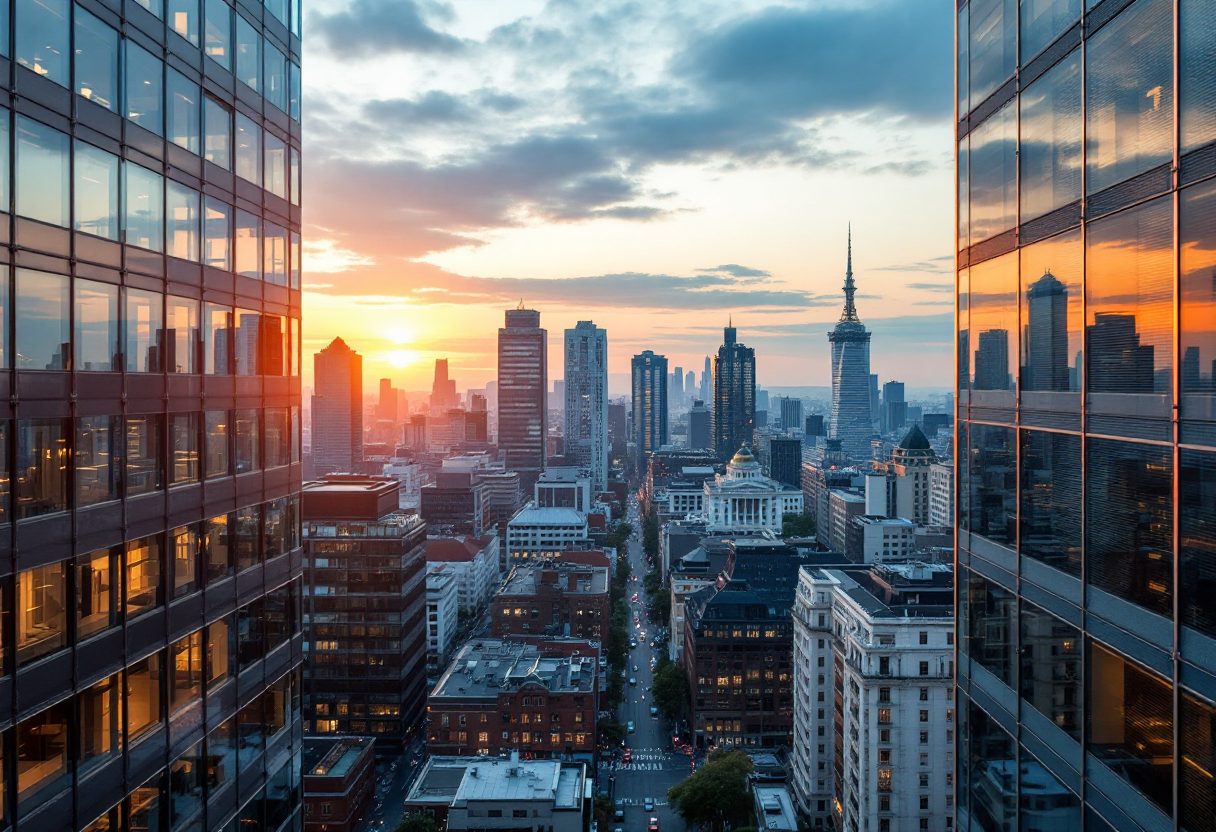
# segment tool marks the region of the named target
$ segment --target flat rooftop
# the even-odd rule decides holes
[[[479,757],[432,757],[406,797],[406,803],[438,803],[457,806],[480,802],[538,802],[546,804],[557,810],[579,810],[582,805],[585,775],[583,766],[554,760],[538,760],[520,761],[513,755],[511,759]]]
[[[566,563],[558,560],[536,564],[527,563],[513,568],[505,583],[497,594],[501,596],[534,596],[543,582],[542,577],[546,573],[556,573],[557,579],[553,583],[568,594],[601,595],[608,592],[609,574],[608,567]],[[576,576],[576,589],[568,588],[571,575]]]
[[[586,515],[571,508],[559,507],[552,507],[540,508],[532,507],[523,509],[513,518],[508,522],[508,527],[527,526],[576,526],[585,527],[587,523]]]
[[[514,641],[483,639],[465,645],[452,661],[430,694],[431,702],[441,702],[445,699],[496,698],[500,692],[509,692],[529,683],[540,684],[551,692],[592,692],[598,684],[598,654],[589,646],[587,655],[569,657],[557,655],[546,655],[541,646]]]
[[[345,777],[363,753],[373,745],[373,739],[365,737],[306,737],[303,745],[302,760],[305,775],[313,777],[325,776],[337,778]]]

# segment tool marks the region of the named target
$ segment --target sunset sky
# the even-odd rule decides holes
[[[550,378],[560,378],[561,331],[586,318],[609,330],[610,373],[627,373],[631,355],[648,347],[699,373],[731,314],[741,341],[756,348],[758,382],[767,385],[826,385],[830,379],[826,332],[840,313],[847,223],[852,222],[859,312],[873,333],[872,371],[919,387],[952,385],[952,7],[941,3],[717,0],[315,0],[305,20],[305,385],[311,384],[312,354],[338,334],[363,354],[366,390],[383,376],[410,390],[429,389],[434,357],[448,357],[460,391],[496,378],[496,340],[504,309],[520,303],[539,310],[551,337]]]

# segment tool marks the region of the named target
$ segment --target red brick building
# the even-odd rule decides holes
[[[375,760],[374,741],[369,737],[305,737],[303,747],[303,798],[305,815],[304,832],[349,832],[361,821],[371,801],[375,783]]]
[[[495,638],[511,635],[534,636],[539,635],[562,636],[600,642],[607,638],[610,618],[609,568],[547,560],[537,563],[527,563],[513,568],[504,585],[492,599],[492,631]]]
[[[514,639],[473,641],[462,648],[435,687],[428,701],[427,748],[432,755],[468,756],[482,754],[494,755],[516,749],[525,757],[548,758],[564,754],[590,761],[595,753],[601,679],[598,646],[576,639]]]

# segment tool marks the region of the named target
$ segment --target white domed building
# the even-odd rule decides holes
[[[801,491],[764,475],[753,453],[744,444],[728,463],[726,472],[705,483],[703,502],[708,532],[760,529],[766,529],[779,534],[782,528],[782,520],[785,514],[800,514],[803,510],[803,496]]]

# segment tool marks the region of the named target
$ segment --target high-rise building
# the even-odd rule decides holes
[[[348,346],[341,338],[335,338],[328,346],[314,356],[314,390],[311,407],[312,424],[311,429],[313,463],[315,475],[320,476],[331,473],[355,473],[363,461],[362,357]],[[256,445],[256,433],[252,439]]]
[[[608,403],[608,430],[610,445],[610,461],[623,459],[627,452],[627,445],[629,441],[627,423],[627,409],[623,401]]]
[[[392,379],[380,379],[379,386],[379,398],[377,406],[377,418],[383,420],[395,423],[398,421],[398,390],[392,387]]]
[[[903,382],[895,381],[890,381],[883,384],[880,408],[879,429],[882,434],[894,432],[904,428],[907,422],[908,406],[905,397],[905,386]]]
[[[697,399],[694,403],[689,413],[689,447],[693,449],[710,449],[712,445],[712,413],[705,405],[704,401]]]
[[[771,478],[797,489],[801,489],[802,440],[795,438],[779,438],[775,437],[770,440],[768,465]]]
[[[724,330],[724,343],[719,349],[714,366],[714,404],[713,415],[714,451],[722,461],[730,460],[742,445],[754,446],[756,417],[755,350],[737,342],[736,328],[728,325]]]
[[[679,404],[683,402],[684,392],[684,376],[682,367],[676,366],[671,374],[670,383],[669,403],[674,404]]]
[[[695,374],[691,369],[685,373],[684,388],[684,394],[686,398],[694,398],[698,392],[696,384],[696,379]]]
[[[845,305],[839,321],[828,336],[831,347],[832,392],[830,416],[830,436],[840,441],[842,450],[856,462],[870,457],[870,443],[874,421],[871,408],[871,384],[869,352],[871,335],[859,319],[854,300],[856,289],[853,278],[851,258],[851,234],[850,230],[845,283],[843,288],[845,295]],[[873,385],[876,399],[876,376]]]
[[[449,359],[435,359],[433,383],[430,404],[432,413],[441,414],[459,406],[459,399],[456,389],[456,380],[449,378]]]
[[[788,397],[781,401],[781,411],[782,429],[786,431],[800,431],[804,429],[803,410],[803,403],[801,399]]]
[[[579,321],[575,328],[565,330],[565,398],[564,445],[566,458],[590,475],[592,489],[599,493],[607,489],[609,458],[607,369],[607,332],[590,321]]]
[[[648,350],[632,358],[632,418],[636,439],[636,449],[639,471],[646,471],[646,457],[669,442],[668,423],[668,386],[667,359]]]
[[[544,467],[547,456],[547,332],[540,327],[540,312],[524,308],[505,311],[505,327],[499,329],[498,354],[498,447],[506,454],[507,469],[520,471],[521,487],[529,492]]]
[[[996,329],[1023,334],[1010,339],[1009,360],[1037,389],[987,391],[960,373],[956,443],[958,541],[957,828],[1199,829],[1216,816],[1212,785],[1216,769],[1216,657],[1216,412],[1211,391],[1187,389],[1189,350],[1198,349],[1201,368],[1216,356],[1211,251],[1216,248],[1216,182],[1209,159],[1216,153],[1216,118],[1205,94],[1213,79],[1210,44],[1216,8],[1193,0],[1030,4],[972,2],[958,10],[958,340],[961,345]],[[1061,285],[1044,298],[1034,291],[1048,271]],[[1081,371],[1062,388],[1061,352]]]
[[[704,362],[704,368],[700,380],[700,397],[705,404],[712,409],[713,377],[712,357],[706,356]]]

